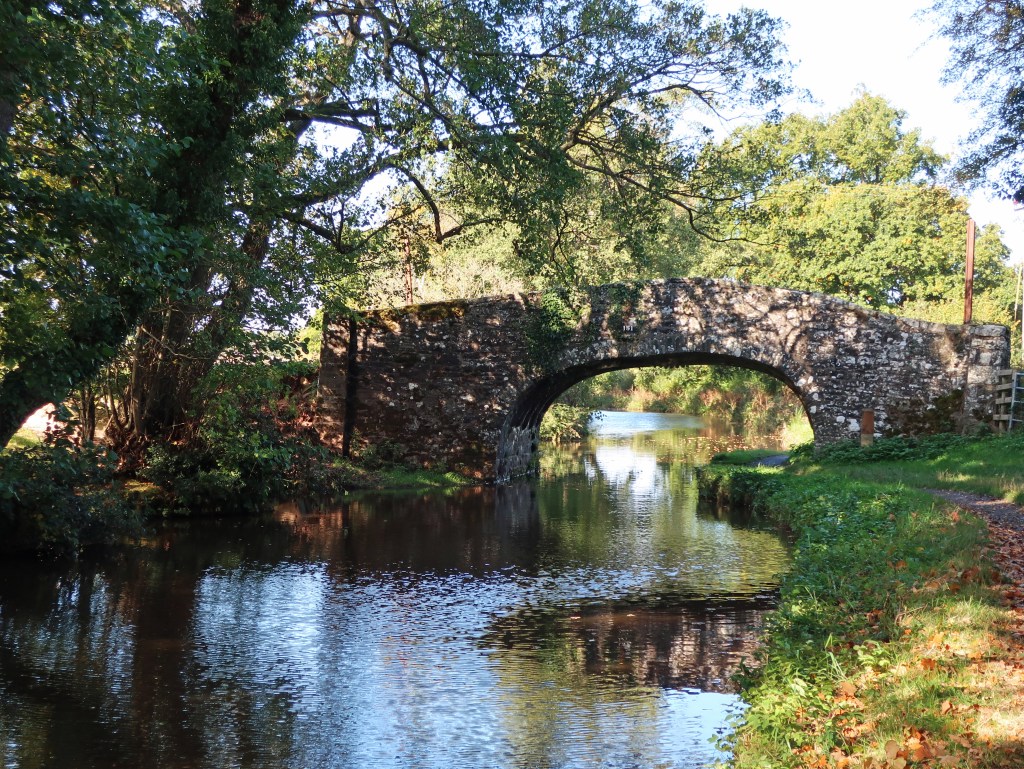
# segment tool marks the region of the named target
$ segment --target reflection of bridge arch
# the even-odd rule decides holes
[[[559,658],[565,661],[565,678],[582,678],[582,674],[631,679],[632,683],[671,689],[695,688],[705,692],[736,692],[734,677],[743,662],[750,662],[760,643],[764,616],[778,604],[774,594],[727,598],[693,598],[655,607],[625,603],[579,611],[578,607],[530,607],[529,611],[511,613],[495,620],[480,641],[510,668],[529,666],[536,649],[551,648],[555,643],[566,646]]]
[[[375,311],[361,318],[330,322],[325,330],[321,372],[319,426],[322,434],[343,449],[390,442],[395,451],[428,466],[444,464],[483,478],[510,477],[530,471],[541,417],[553,401],[574,383],[606,371],[649,365],[727,364],[758,370],[780,379],[796,393],[806,410],[817,441],[828,443],[855,436],[863,409],[873,409],[882,428],[892,407],[903,401],[928,400],[956,389],[965,390],[965,413],[988,408],[989,387],[1009,361],[1008,331],[1002,326],[949,326],[891,316],[822,295],[705,279],[678,279],[595,287],[583,307],[570,314],[539,293]]]

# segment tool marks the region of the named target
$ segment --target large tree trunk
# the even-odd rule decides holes
[[[195,390],[220,355],[231,334],[223,328],[240,323],[251,302],[253,287],[245,278],[245,263],[256,259],[257,267],[267,252],[269,226],[261,221],[251,222],[241,244],[241,254],[214,253],[198,245],[182,263],[189,272],[182,291],[169,295],[139,322],[123,404],[124,418],[109,440],[127,459],[141,461],[142,451],[152,443],[188,438]],[[284,54],[295,39],[284,32],[296,22],[299,7],[290,0],[239,0],[222,4],[231,13],[227,25],[222,14],[208,9],[218,3],[205,0],[207,29],[221,64],[221,78],[206,78],[194,100],[199,109],[174,112],[174,133],[194,138],[165,171],[162,196],[174,226],[184,231],[210,234],[229,227],[233,212],[223,196],[237,170],[237,145],[241,139],[255,141],[243,132],[249,130],[241,119],[269,77],[267,62],[283,65]],[[230,283],[218,307],[211,297],[211,282],[216,278]],[[268,45],[267,21],[273,19],[276,38]],[[263,49],[257,51],[252,39],[255,35]]]
[[[255,285],[245,274],[260,269],[269,249],[271,225],[260,220],[249,224],[241,245],[242,256],[245,263],[215,307],[210,305],[209,292],[193,302],[169,302],[158,308],[139,326],[131,356],[130,376],[124,396],[125,417],[120,430],[111,435],[111,443],[122,455],[141,457],[141,451],[154,442],[170,442],[189,439],[200,410],[196,400],[197,389],[224,351],[229,347],[252,305]]]

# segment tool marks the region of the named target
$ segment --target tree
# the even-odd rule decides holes
[[[272,306],[275,294],[265,277],[269,266],[280,266],[271,247],[273,230],[286,205],[292,179],[282,173],[295,161],[306,124],[291,125],[284,121],[298,42],[308,13],[294,0],[208,0],[196,7],[181,6],[171,21],[179,36],[175,76],[163,86],[155,112],[168,137],[187,137],[181,151],[152,174],[151,203],[186,246],[178,265],[178,284],[163,292],[139,321],[130,345],[130,371],[120,412],[114,408],[111,438],[122,450],[140,444],[153,429],[166,436],[184,421],[181,407],[220,353],[232,340],[256,300]]]
[[[909,302],[940,302],[962,287],[967,202],[933,181],[944,160],[920,139],[919,131],[905,131],[902,126],[904,115],[879,97],[862,93],[850,107],[828,118],[812,119],[799,115],[737,131],[725,141],[722,151],[737,166],[737,174],[761,180],[762,188],[737,224],[738,240],[714,248],[702,265],[707,274],[728,275],[756,283],[825,292],[873,307],[899,307]],[[993,287],[1007,275],[1006,252],[996,227],[982,229],[976,249],[976,286],[980,292]]]
[[[0,444],[5,443],[32,409],[57,400],[111,359],[134,330],[140,345],[160,345],[161,336],[190,318],[164,315],[165,327],[154,327],[150,309],[204,294],[216,260],[238,252],[255,259],[266,240],[260,216],[260,181],[271,174],[281,145],[293,146],[296,138],[283,126],[279,106],[295,42],[307,13],[289,0],[208,0],[193,7],[109,2],[3,8],[16,30],[16,63],[1,80],[10,86],[15,71],[23,78],[0,94],[0,106],[11,116],[3,156],[2,201],[6,237],[0,267],[0,377]],[[248,218],[242,219],[234,191],[256,193]],[[233,312],[230,296],[219,301],[222,313]]]
[[[945,74],[946,82],[963,84],[965,96],[976,100],[983,122],[967,139],[968,151],[956,168],[961,180],[989,184],[1007,197],[1024,187],[1024,3],[1017,0],[937,0],[932,10],[941,20],[941,33],[951,41],[951,55]]]
[[[138,105],[148,103],[152,79],[156,76],[158,25],[144,19],[132,2],[71,0],[47,4],[0,3],[0,22],[5,30],[5,52],[0,69],[0,229],[5,234],[0,241],[0,446],[4,445],[31,412],[46,403],[61,400],[73,384],[89,377],[112,355],[165,282],[163,267],[175,249],[160,216],[123,193],[119,182],[127,167],[148,168],[174,149],[141,120]]]

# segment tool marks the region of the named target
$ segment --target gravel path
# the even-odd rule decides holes
[[[1004,501],[966,492],[949,490],[933,489],[928,489],[929,493],[947,500],[955,504],[978,514],[991,523],[1003,528],[1012,530],[1016,532],[1024,532],[1024,509],[1016,505]]]

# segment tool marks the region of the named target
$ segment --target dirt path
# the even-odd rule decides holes
[[[934,489],[928,489],[931,493],[977,514],[987,521],[994,552],[994,559],[1006,583],[1005,597],[1008,603],[1019,611],[1024,609],[1024,509],[1013,504],[966,492]]]

